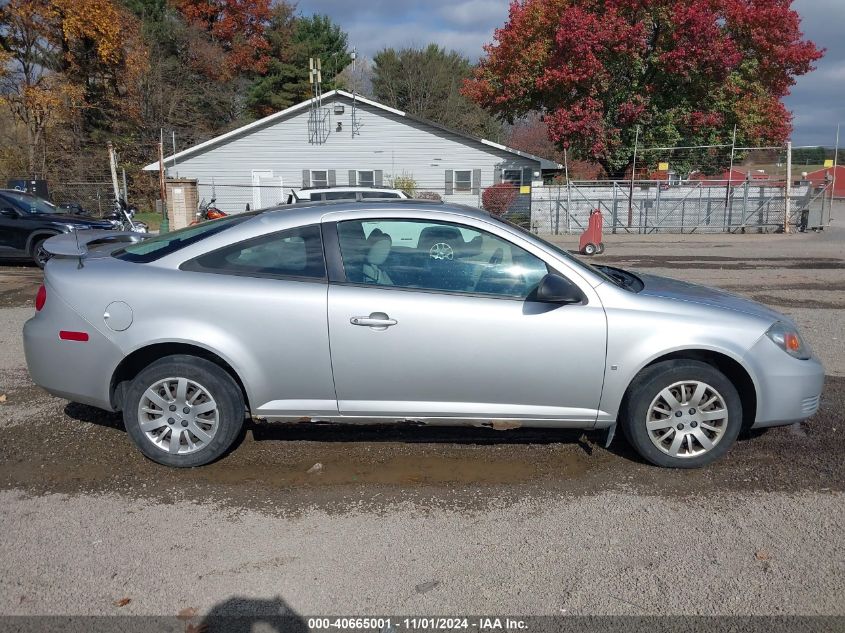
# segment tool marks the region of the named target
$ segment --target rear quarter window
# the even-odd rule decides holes
[[[114,257],[122,260],[139,263],[148,263],[159,259],[183,248],[226,230],[253,217],[256,213],[246,213],[235,216],[231,216],[190,226],[171,232],[146,239],[113,252]]]
[[[180,269],[189,271],[260,277],[288,278],[308,280],[325,280],[326,274],[320,227],[316,225],[309,225],[260,236],[207,253],[183,264]]]

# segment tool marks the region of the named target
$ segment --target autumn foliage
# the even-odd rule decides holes
[[[799,17],[787,0],[513,0],[506,25],[495,31],[495,41],[485,48],[486,55],[472,79],[464,83],[464,95],[510,120],[536,110],[543,114],[550,139],[560,148],[569,146],[582,158],[599,162],[609,174],[621,174],[630,163],[636,126],[641,126],[643,145],[713,144],[726,141],[736,124],[739,142],[753,146],[785,142],[791,132],[791,116],[782,103],[797,76],[807,73],[823,52],[802,37]]]
[[[242,70],[264,73],[270,61],[270,45],[264,37],[265,28],[271,16],[271,0],[177,0],[176,5],[189,22],[200,28],[211,36],[212,40],[222,46],[226,52],[225,67],[219,70],[231,73]]]

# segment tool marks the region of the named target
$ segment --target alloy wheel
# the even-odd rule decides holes
[[[442,242],[432,245],[428,253],[432,259],[439,260],[452,260],[454,257],[454,252],[452,247],[447,243]]]
[[[689,458],[701,455],[711,450],[725,434],[728,424],[728,411],[724,398],[717,390],[707,383],[692,380],[674,383],[660,391],[650,404],[647,415],[646,426],[648,437],[655,446],[664,453],[676,458]]]
[[[138,419],[141,430],[149,441],[159,449],[173,455],[183,455],[193,453],[207,447],[213,439],[219,427],[219,412],[217,403],[207,389],[195,381],[182,377],[170,377],[158,381],[145,390],[138,405]]]
[[[42,241],[37,244],[34,251],[33,258],[38,266],[42,268],[46,265],[47,261],[51,258],[51,254],[45,249]]]

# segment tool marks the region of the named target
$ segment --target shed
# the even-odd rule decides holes
[[[831,182],[835,179],[833,194],[833,198],[845,198],[845,166],[839,165],[835,167],[824,168],[808,173],[806,178],[815,188],[823,185],[827,182]]]
[[[215,194],[218,207],[228,213],[276,205],[285,200],[291,188],[342,185],[392,186],[412,189],[415,194],[434,192],[446,201],[481,206],[481,192],[493,183],[508,182],[520,187],[523,194],[529,194],[532,183],[539,183],[544,173],[563,169],[558,163],[484,139],[473,137],[415,117],[395,108],[340,90],[324,93],[321,100],[311,99],[166,157],[164,163],[168,176],[198,180],[200,198],[210,199]],[[145,166],[146,171],[158,170],[158,162]]]

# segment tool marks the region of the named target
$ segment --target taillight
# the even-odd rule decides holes
[[[41,311],[45,304],[46,303],[47,295],[45,286],[42,284],[39,288],[36,295],[35,302],[35,307],[36,311]]]

